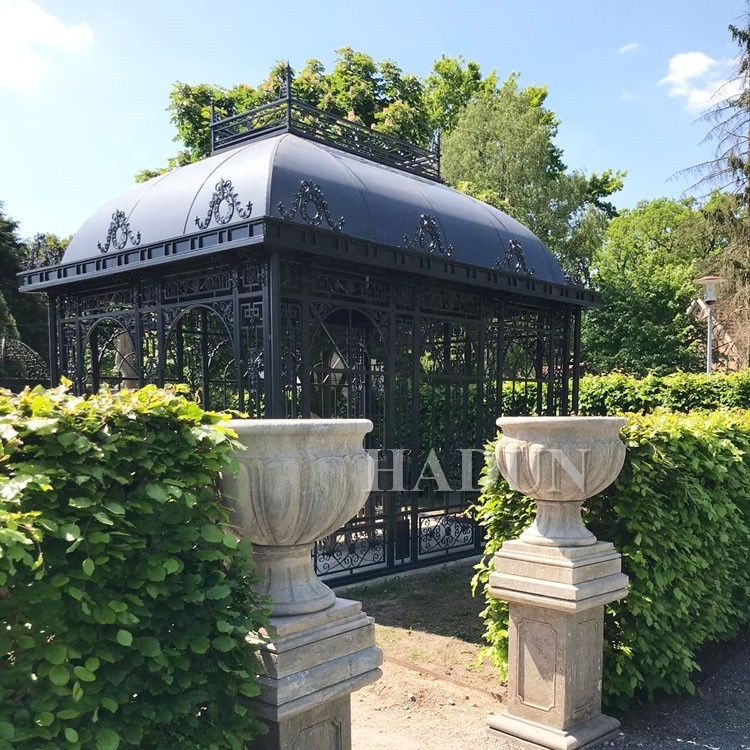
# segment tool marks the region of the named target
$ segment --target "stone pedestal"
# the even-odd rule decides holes
[[[489,732],[512,740],[523,748],[565,750],[590,747],[601,742],[617,730],[620,722],[601,713],[601,689],[604,604],[626,595],[627,577],[620,572],[620,556],[610,543],[598,542],[591,546],[566,548],[535,546],[516,540],[505,543],[494,559],[494,571],[490,577],[490,594],[509,602],[510,617],[507,710],[489,719]]]
[[[602,490],[614,480],[621,469],[626,449],[618,437],[623,418],[540,417],[536,418],[505,418],[497,421],[504,433],[495,450],[499,468],[513,488],[537,499],[537,518],[518,540],[506,541],[495,555],[489,582],[489,594],[509,602],[508,704],[505,711],[489,719],[488,732],[506,738],[525,750],[576,750],[595,746],[617,731],[620,722],[601,713],[604,605],[625,596],[628,579],[621,571],[621,557],[611,543],[597,541],[581,522],[580,508],[583,500]]]
[[[249,750],[351,750],[350,693],[381,677],[382,652],[376,647],[373,620],[361,611],[361,603],[338,598],[315,574],[310,553],[314,542],[334,532],[362,508],[372,485],[374,463],[362,447],[364,435],[373,428],[369,420],[307,420],[232,420],[230,424],[246,450],[237,454],[239,467],[236,477],[224,476],[222,483],[223,497],[231,512],[232,523],[252,541],[260,580],[258,590],[272,599],[270,630],[257,656],[262,661],[261,695],[247,703],[253,712],[270,726],[269,733],[250,744]]]
[[[260,678],[261,692],[259,697],[248,702],[250,709],[269,725],[269,733],[253,742],[247,750],[351,750],[350,693],[377,680],[381,675],[382,651],[376,647],[373,620],[362,612],[360,602],[337,598],[331,607],[313,614],[271,618],[271,640],[258,653],[266,675]]]

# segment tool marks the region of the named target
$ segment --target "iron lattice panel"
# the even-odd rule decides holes
[[[367,268],[303,254],[266,255],[241,251],[218,264],[194,266],[164,277],[136,276],[102,290],[52,295],[57,375],[66,373],[80,391],[97,387],[184,382],[209,408],[239,408],[254,417],[366,417],[375,424],[365,444],[378,459],[379,479],[362,512],[329,538],[318,542],[314,552],[316,570],[332,582],[348,581],[480,552],[483,541],[468,509],[474,497],[483,444],[495,434],[494,420],[503,413],[566,413],[575,388],[574,341],[577,335],[575,314],[565,305],[534,303],[517,296]]]

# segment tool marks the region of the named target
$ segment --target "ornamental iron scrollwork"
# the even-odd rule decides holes
[[[332,219],[327,202],[324,197],[321,187],[311,180],[303,180],[298,191],[293,198],[293,207],[287,210],[282,201],[277,204],[278,209],[282,217],[287,220],[293,220],[298,213],[303,221],[312,226],[319,226],[325,218],[329,227],[335,231],[341,231],[346,223],[343,216],[336,223]],[[309,209],[311,203],[316,211],[312,213]]]
[[[417,249],[429,254],[437,253],[444,256],[450,256],[453,251],[453,245],[445,243],[441,235],[441,230],[435,217],[431,215],[421,214],[418,227],[411,239],[406,233],[403,237],[406,249]]]
[[[112,245],[116,250],[123,250],[129,241],[134,246],[138,246],[141,241],[141,235],[138,231],[135,235],[130,229],[129,221],[123,211],[116,209],[112,216],[112,218],[104,245],[97,243],[97,247],[102,254],[107,253]]]
[[[511,239],[508,244],[504,257],[496,259],[496,268],[504,268],[512,273],[530,276],[534,276],[534,271],[533,267],[529,267],[526,261],[521,243],[518,239]]]
[[[205,219],[196,216],[194,222],[202,230],[208,228],[212,219],[219,225],[224,225],[232,220],[235,210],[242,219],[249,219],[252,213],[252,203],[249,201],[243,206],[233,185],[231,180],[226,180],[222,178],[216,183],[214,192],[211,198]],[[222,206],[226,207],[222,213]]]

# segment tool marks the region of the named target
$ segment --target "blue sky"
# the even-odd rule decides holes
[[[548,105],[561,120],[558,141],[569,168],[592,172],[609,168],[628,171],[624,189],[614,200],[622,208],[659,196],[679,197],[691,180],[670,178],[681,170],[711,158],[714,144],[701,143],[709,127],[698,119],[717,88],[731,75],[737,50],[727,30],[728,23],[744,24],[745,0],[433,0],[329,0],[322,2],[231,0],[0,0],[0,196],[6,214],[18,221],[22,238],[41,232],[71,235],[102,204],[129,188],[139,169],[162,166],[178,148],[166,109],[173,82],[258,85],[276,61],[287,60],[297,69],[314,56],[330,70],[337,48],[348,45],[379,60],[390,58],[405,71],[425,77],[441,54],[477,61],[485,74],[495,69],[501,79],[518,70],[522,85],[548,85]]]

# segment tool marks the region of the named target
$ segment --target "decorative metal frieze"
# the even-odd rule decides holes
[[[349,300],[356,299],[374,303],[388,304],[390,286],[385,280],[374,278],[370,276],[364,277],[355,275],[349,276],[340,272],[335,275],[324,269],[313,269],[309,276],[309,288],[312,293],[343,297]]]
[[[0,339],[0,374],[4,377],[18,377],[46,381],[49,377],[49,369],[47,364],[40,354],[21,341],[3,336]]]
[[[293,220],[298,213],[303,221],[308,224],[314,226],[320,225],[324,219],[330,228],[336,231],[341,231],[345,224],[345,218],[341,217],[338,221],[334,222],[331,216],[327,202],[319,185],[310,180],[303,180],[298,191],[293,198],[293,206],[287,210],[282,201],[277,204],[278,209],[282,217],[287,220]],[[314,207],[314,212],[310,210],[310,203]]]
[[[117,250],[123,250],[129,242],[134,246],[138,246],[141,241],[141,235],[139,231],[135,234],[131,231],[129,222],[123,210],[116,210],[112,215],[112,218],[104,245],[97,243],[97,247],[102,254],[107,253],[112,245]]]
[[[256,293],[261,293],[268,281],[268,264],[254,259],[248,259],[242,262],[240,277],[240,286],[245,292]]]
[[[133,308],[133,294],[131,288],[123,288],[102,292],[97,294],[83,295],[79,297],[79,307],[81,314],[86,314],[90,315],[118,313]]]
[[[479,532],[476,522],[462,514],[443,515],[425,514],[419,517],[419,534],[420,554],[427,554],[462,547],[473,547]]]
[[[236,191],[233,187],[231,180],[226,180],[222,178],[216,184],[214,192],[211,198],[205,219],[195,216],[195,224],[202,230],[208,228],[212,219],[219,225],[225,225],[232,219],[236,210],[240,218],[249,219],[252,213],[252,204],[249,200],[243,207]]]
[[[453,245],[445,243],[441,235],[441,230],[435,217],[427,214],[422,214],[417,229],[412,238],[404,233],[403,239],[406,248],[420,250],[426,253],[431,254],[437,253],[444,256],[450,256],[453,251]]]
[[[204,295],[227,294],[232,290],[232,277],[230,271],[222,269],[214,273],[196,276],[175,278],[165,281],[163,287],[165,300],[171,300]]]
[[[496,259],[496,268],[502,268],[519,275],[534,276],[534,269],[527,264],[521,243],[518,239],[511,239],[508,244],[504,257]]]

